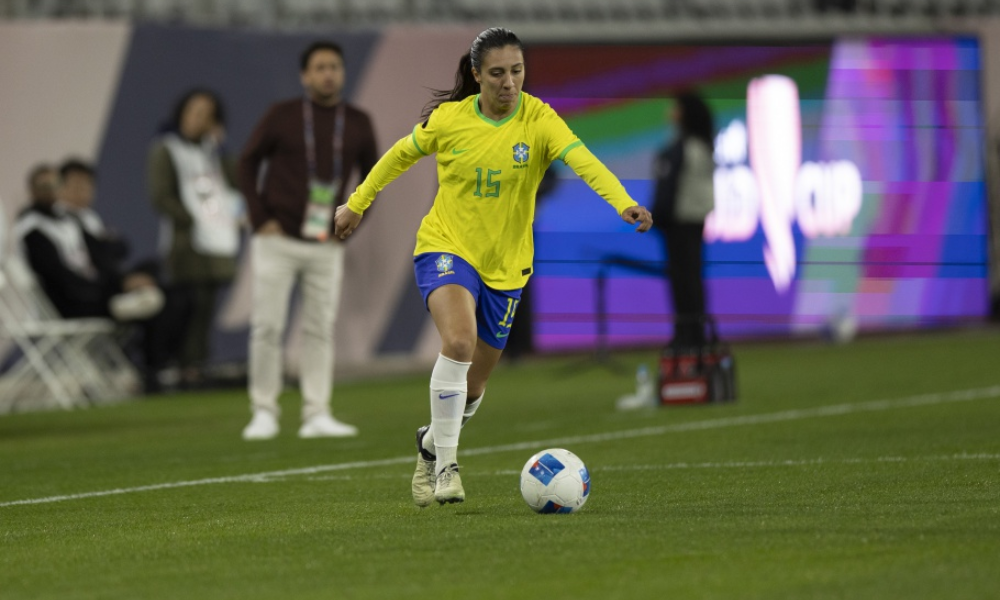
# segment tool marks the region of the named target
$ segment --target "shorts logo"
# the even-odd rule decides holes
[[[448,254],[442,254],[436,261],[436,267],[439,273],[439,277],[446,275],[453,274],[452,268],[453,266],[453,256]]]
[[[519,142],[519,143],[513,146],[513,158],[516,163],[524,163],[528,161],[529,157],[529,153],[530,147],[523,142]]]

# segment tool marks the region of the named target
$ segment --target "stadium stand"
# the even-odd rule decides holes
[[[784,22],[805,23],[823,23],[827,27],[837,27],[837,20],[852,27],[917,28],[940,18],[1000,14],[1000,0],[618,0],[612,3],[605,0],[229,0],[12,0],[0,5],[0,18],[129,18],[139,20],[229,26],[245,25],[275,27],[365,26],[398,23],[456,23],[472,21],[497,20],[508,24],[589,23],[600,24],[615,23],[652,24],[682,29],[698,24],[709,24],[713,30],[727,25],[769,24],[772,32]]]

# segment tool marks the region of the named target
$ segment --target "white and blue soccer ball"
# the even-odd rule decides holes
[[[521,493],[526,503],[535,511],[541,513],[571,513],[580,509],[586,502],[589,496],[591,483],[588,469],[581,459],[571,452],[564,449],[554,448],[541,451],[530,458],[522,469],[520,480]]]

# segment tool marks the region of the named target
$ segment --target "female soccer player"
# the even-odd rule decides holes
[[[482,401],[487,381],[502,353],[522,290],[532,272],[533,246],[532,227],[537,187],[550,163],[558,159],[571,167],[630,224],[638,224],[637,232],[646,232],[653,224],[649,212],[632,200],[616,177],[588,150],[550,106],[521,90],[525,74],[522,43],[512,31],[493,27],[479,34],[468,53],[460,59],[454,90],[437,93],[425,111],[425,120],[399,141],[380,160],[335,217],[335,234],[344,239],[352,233],[378,192],[423,157],[436,153],[439,188],[432,207],[418,230],[414,256],[416,280],[443,343],[430,380],[431,424],[417,430],[418,460],[412,483],[413,500],[418,506],[462,502],[465,498],[456,457],[461,427],[473,416]]]

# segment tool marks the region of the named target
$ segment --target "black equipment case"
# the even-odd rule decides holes
[[[684,345],[672,343],[663,350],[660,360],[659,396],[661,405],[676,405],[733,402],[737,397],[735,374],[735,360],[728,344],[720,341],[714,321],[707,318],[704,322],[706,334],[704,343],[695,345]]]

